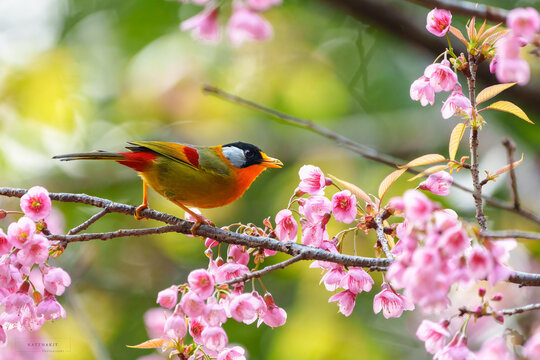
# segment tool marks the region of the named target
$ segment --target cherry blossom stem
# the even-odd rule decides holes
[[[241,97],[226,92],[220,89],[210,85],[203,85],[203,93],[210,94],[219,97],[227,101],[261,111],[271,115],[276,118],[294,126],[300,127],[312,131],[317,134],[332,140],[352,151],[368,159],[396,168],[408,162],[389,155],[380,153],[373,149],[323,127],[310,121],[298,118],[269,108]],[[513,205],[491,197],[481,195],[488,205],[515,213],[540,225],[540,217],[530,211],[521,208],[516,210]],[[452,186],[466,192],[473,193],[473,190],[461,184],[454,182]],[[413,174],[417,174],[420,172],[407,167],[407,171]]]
[[[489,310],[479,313],[478,314],[475,310],[471,310],[464,307],[459,309],[460,314],[458,315],[461,316],[468,314],[473,315],[477,318],[485,316],[491,316],[501,314],[506,316],[510,316],[523,313],[529,311],[540,310],[540,303],[534,303],[536,304],[531,304],[520,307],[505,309],[494,311],[489,311]]]
[[[262,276],[279,269],[284,269],[284,268],[297,262],[304,259],[305,254],[299,254],[279,263],[267,266],[260,270],[247,273],[241,276],[222,283],[215,285],[218,286],[227,285],[231,285],[236,283],[245,282],[251,279],[258,278],[262,277]]]

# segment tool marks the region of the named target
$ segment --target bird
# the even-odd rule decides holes
[[[137,207],[134,215],[137,220],[142,219],[141,211],[148,208],[147,187],[149,187],[190,214],[197,220],[190,230],[193,235],[203,223],[214,225],[203,217],[187,207],[214,208],[227,205],[241,197],[259,175],[268,168],[280,168],[284,165],[280,160],[268,156],[257,146],[240,141],[216,146],[198,146],[187,144],[157,141],[129,141],[126,152],[110,152],[99,150],[90,152],[59,155],[52,157],[61,161],[84,160],[112,160],[135,170],[142,179],[143,189],[143,200],[141,205]]]

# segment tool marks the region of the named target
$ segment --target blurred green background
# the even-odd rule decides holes
[[[138,206],[141,199],[141,182],[130,169],[111,163],[89,162],[60,163],[51,159],[52,155],[98,149],[120,151],[128,140],[175,141],[203,145],[222,144],[239,140],[254,143],[286,164],[283,169],[266,171],[240,200],[224,208],[203,212],[220,226],[240,221],[258,223],[285,207],[298,182],[297,171],[304,164],[313,164],[340,178],[353,182],[369,193],[376,193],[380,182],[392,169],[366,160],[313,133],[277,122],[267,115],[201,93],[202,84],[210,84],[291,115],[308,119],[385,153],[408,159],[432,152],[447,154],[448,136],[457,119],[442,120],[439,109],[445,97],[439,94],[433,107],[424,108],[409,98],[409,86],[437,56],[407,42],[407,29],[399,38],[326,2],[288,0],[263,15],[274,25],[275,35],[271,41],[232,48],[224,42],[216,46],[203,45],[179,30],[179,23],[200,10],[194,5],[162,0],[0,0],[0,186],[25,188],[40,184],[52,192],[81,192]],[[51,354],[54,359],[132,359],[153,352],[126,348],[147,339],[142,318],[145,311],[155,305],[157,292],[168,286],[185,282],[188,271],[207,265],[202,242],[179,234],[71,244],[56,263],[69,271],[74,282],[62,300],[68,318],[42,327],[47,338],[70,338],[72,352]],[[429,357],[414,336],[419,317],[410,315],[388,321],[372,312],[372,300],[379,288],[358,297],[355,311],[348,319],[337,313],[337,305],[326,303],[331,294],[318,284],[321,275],[304,262],[265,277],[265,285],[288,314],[287,325],[279,329],[241,325],[229,320],[225,326],[231,342],[246,346],[250,359],[362,359],[420,359]],[[530,125],[510,115],[490,113],[484,116],[488,123],[481,133],[481,167],[495,171],[507,161],[501,140],[509,135],[518,143],[518,154],[525,153],[525,161],[517,170],[523,205],[539,212],[540,132],[538,125]],[[538,227],[516,216],[487,207],[491,229],[519,228],[538,231]],[[151,221],[139,223],[127,216],[109,215],[88,230],[93,232],[158,225]],[[89,218],[97,209],[71,204],[55,204],[64,217],[66,231]],[[383,2],[422,28],[428,9],[401,1]],[[459,211],[467,219],[473,219],[471,195],[453,189],[450,197],[436,200]],[[487,194],[509,199],[507,180],[504,176],[484,188]],[[183,217],[183,211],[151,192],[150,206]],[[539,89],[540,77],[539,59],[525,54],[532,68],[531,85]],[[372,256],[373,236],[360,236],[357,246],[361,255]],[[502,7],[537,6],[533,1],[488,1]],[[400,179],[389,192],[388,199],[415,185]],[[517,99],[513,99],[537,123],[540,114]],[[1,198],[0,207],[15,210],[16,200]],[[468,185],[468,174],[460,171],[455,180]],[[454,25],[463,27],[465,18],[454,15]],[[330,233],[334,234],[343,227],[331,222]],[[529,263],[518,260],[520,270],[530,270]],[[457,156],[468,155],[465,140]],[[11,219],[3,219],[0,225],[5,230]],[[538,255],[540,248],[524,243]],[[374,273],[374,279],[380,284],[381,274]],[[523,300],[535,292],[522,292]]]

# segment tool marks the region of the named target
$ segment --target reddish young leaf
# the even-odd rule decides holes
[[[505,166],[498,170],[494,175],[497,176],[502,174],[508,171],[512,168],[514,168],[520,164],[523,160],[524,156],[522,153],[521,159]]]
[[[446,161],[446,159],[443,155],[437,154],[426,154],[415,159],[403,166],[400,166],[400,168],[407,168],[424,165],[430,164],[443,161]]]
[[[429,168],[416,175],[408,180],[409,181],[413,181],[417,179],[426,175],[429,175],[433,173],[447,169],[450,166],[447,164],[443,165],[437,165]]]
[[[449,30],[455,37],[461,41],[467,46],[468,46],[468,42],[465,38],[460,30],[450,25]]]
[[[126,345],[127,347],[132,348],[146,349],[155,348],[160,348],[166,343],[170,341],[158,338],[156,339],[151,339],[137,345]]]

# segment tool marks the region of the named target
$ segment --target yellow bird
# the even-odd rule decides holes
[[[267,168],[279,168],[283,165],[280,160],[269,157],[257,146],[242,142],[238,142],[208,147],[156,141],[142,141],[138,142],[129,142],[131,146],[125,147],[131,151],[117,153],[101,151],[60,155],[52,157],[63,161],[78,160],[112,160],[136,170],[143,181],[143,203],[136,209],[135,218],[141,219],[140,211],[148,208],[147,193],[147,185],[163,196],[195,217],[197,221],[191,230],[193,234],[205,220],[186,206],[191,206],[199,208],[212,208],[224,206],[238,199],[250,186],[255,179]]]

